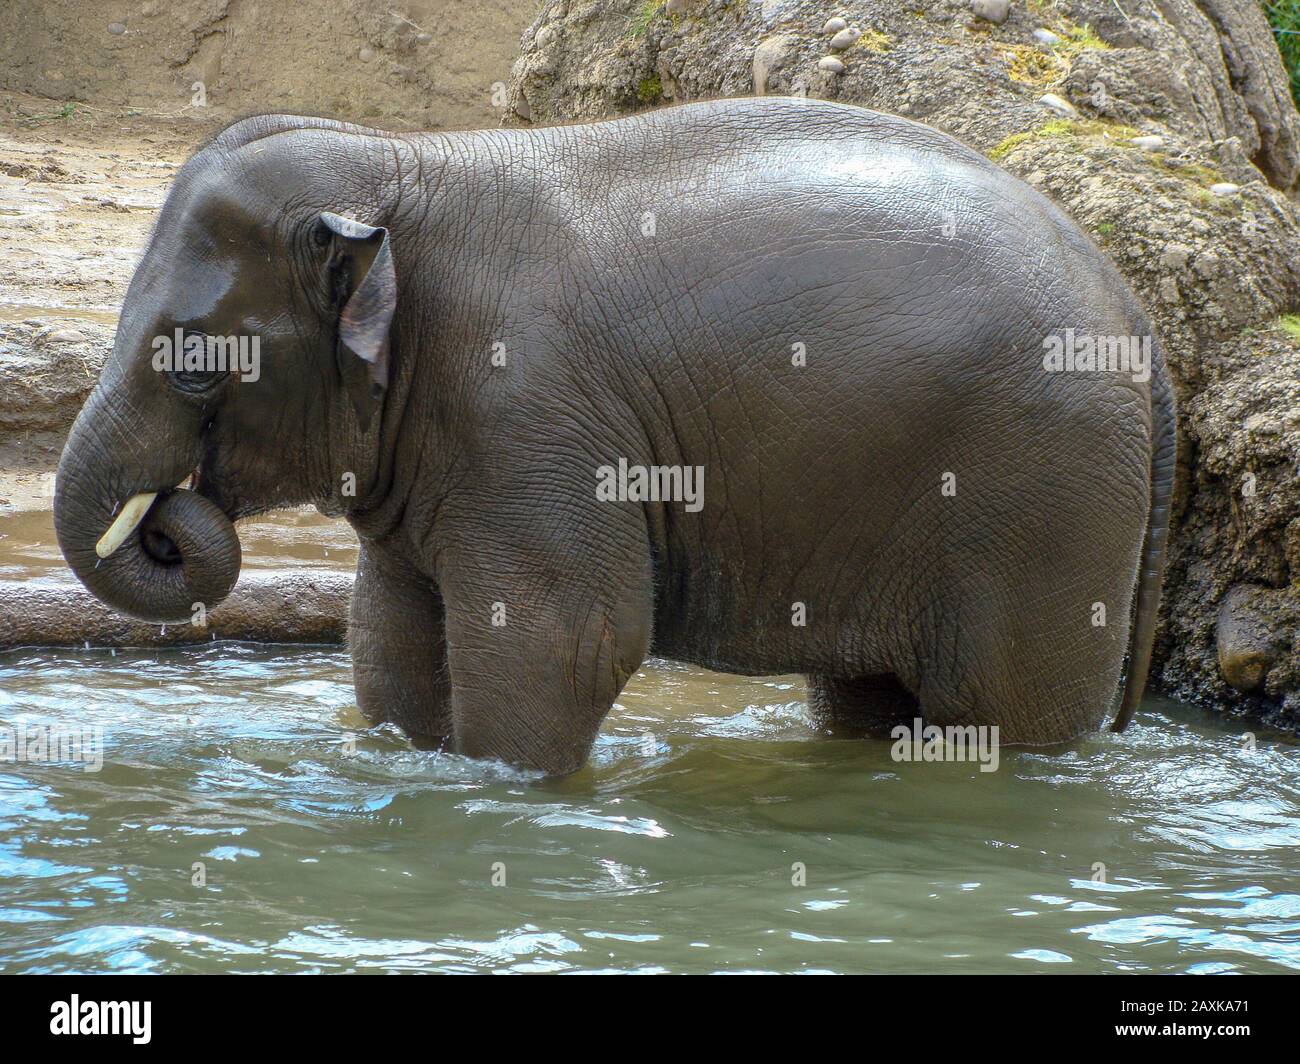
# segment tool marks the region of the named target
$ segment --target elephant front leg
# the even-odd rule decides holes
[[[583,766],[602,720],[648,652],[653,608],[648,554],[631,550],[623,554],[591,547],[602,542],[601,529],[590,526],[581,539],[540,544],[535,530],[456,553],[447,559],[445,579],[439,578],[446,596],[451,668],[454,684],[452,707],[456,750],[472,757],[494,758],[556,776],[570,773]],[[633,537],[625,533],[604,542],[627,542]]]
[[[348,634],[358,708],[372,724],[392,722],[420,746],[445,746],[452,736],[451,697],[443,602],[436,588],[407,565],[363,543],[350,608]]]

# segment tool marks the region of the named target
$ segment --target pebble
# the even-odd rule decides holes
[[[1067,117],[1074,117],[1078,115],[1078,111],[1069,101],[1054,93],[1048,93],[1039,98],[1039,102],[1060,114]]]
[[[792,48],[798,43],[791,35],[781,34],[764,40],[755,50],[752,62],[752,71],[754,91],[756,95],[765,95],[767,88],[768,79],[772,72],[784,64]]]
[[[855,27],[851,27],[838,31],[830,41],[830,47],[837,50],[844,50],[851,46],[861,35],[861,31]]]
[[[844,18],[836,16],[828,19],[823,28],[823,33],[828,34],[835,34],[847,28],[847,23]]]
[[[999,25],[1006,22],[1010,13],[1010,0],[970,0],[970,7],[973,13],[979,18]]]
[[[825,56],[818,61],[818,67],[820,70],[834,74],[841,74],[846,70],[845,65],[839,58],[832,56]]]
[[[126,33],[126,27],[123,23],[117,22],[107,25],[107,32],[113,35],[121,35]]]
[[[1216,196],[1225,197],[1234,195],[1240,191],[1240,186],[1236,184],[1227,182],[1213,184],[1210,188],[1210,192]]]
[[[81,333],[74,329],[67,328],[53,330],[46,334],[45,338],[48,342],[59,343],[80,343],[85,341],[85,336]]]
[[[358,53],[358,57],[361,62],[370,62],[374,57],[374,52],[371,48],[363,46]]]
[[[1136,147],[1149,151],[1156,151],[1162,149],[1165,143],[1163,137],[1152,135],[1147,135],[1136,137],[1131,139],[1130,143]]]
[[[1039,43],[1049,47],[1052,47],[1061,42],[1061,37],[1053,32],[1045,28],[1036,28],[1032,34],[1033,38]]]

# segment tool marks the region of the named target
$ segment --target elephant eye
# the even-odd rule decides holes
[[[205,391],[226,374],[224,369],[218,367],[214,348],[207,335],[191,330],[185,330],[182,350],[176,353],[169,375],[172,383],[178,390],[193,394]]]

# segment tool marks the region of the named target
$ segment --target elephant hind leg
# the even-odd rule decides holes
[[[910,724],[918,714],[918,700],[891,673],[854,678],[846,678],[817,675],[808,675],[809,705],[817,726],[833,734],[860,737],[887,737],[892,728],[901,723]]]

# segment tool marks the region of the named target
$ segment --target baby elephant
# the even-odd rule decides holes
[[[1003,743],[1052,744],[1097,727],[1113,703],[1128,654],[1118,726],[1135,710],[1150,662],[1175,452],[1171,385],[1141,306],[1099,250],[1049,201],[948,137],[908,121],[837,103],[767,98],[717,101],[564,128],[398,135],[310,117],[266,116],[234,123],[181,169],[125,299],[112,357],[74,427],[59,468],[54,518],[66,561],[100,599],[134,616],[170,623],[221,600],[239,573],[234,519],[301,503],[347,517],[362,544],[349,629],[358,704],[371,720],[395,722],[414,739],[559,775],[580,768],[614,698],[650,653],[738,674],[806,673],[814,709],[824,723],[883,730],[916,714],[935,725],[998,725]]]

